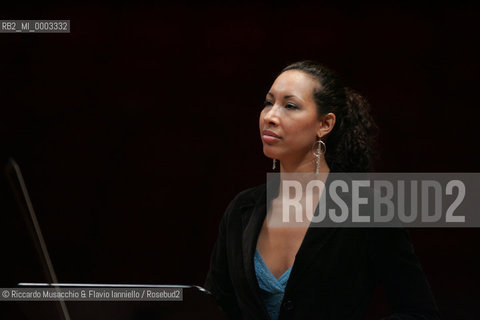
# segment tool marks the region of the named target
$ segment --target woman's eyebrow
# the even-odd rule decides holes
[[[293,97],[299,99],[300,101],[304,101],[302,99],[295,95],[285,95],[283,98],[285,99]],[[270,92],[269,92],[266,94],[272,97],[274,97],[274,94]]]

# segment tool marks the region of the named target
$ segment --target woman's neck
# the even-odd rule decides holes
[[[301,159],[303,160],[280,161],[280,173],[307,173],[316,172],[316,164],[315,159]],[[323,156],[320,161],[319,173],[326,173],[331,172]]]

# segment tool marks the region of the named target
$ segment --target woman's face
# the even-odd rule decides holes
[[[313,157],[312,151],[312,147],[317,138],[321,124],[314,99],[313,94],[315,88],[319,86],[319,82],[303,71],[297,70],[288,70],[279,75],[274,82],[266,96],[265,105],[260,115],[259,122],[260,132],[263,144],[263,151],[266,156],[284,161],[290,160],[297,161],[304,159]]]

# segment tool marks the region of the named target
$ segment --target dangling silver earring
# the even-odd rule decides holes
[[[320,139],[319,138],[314,144],[312,148],[313,149],[313,153],[316,159],[316,174],[319,174],[319,171],[321,159],[321,155],[326,153],[326,146],[324,142]],[[318,145],[318,146],[315,145],[319,144]]]
[[[273,159],[273,164],[272,169],[275,170],[276,168],[276,164],[277,160],[275,159]]]

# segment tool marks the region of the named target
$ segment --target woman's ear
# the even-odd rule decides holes
[[[333,128],[335,124],[336,120],[336,116],[332,113],[329,113],[321,117],[319,127],[317,131],[317,136],[321,138],[323,138],[327,136]]]

